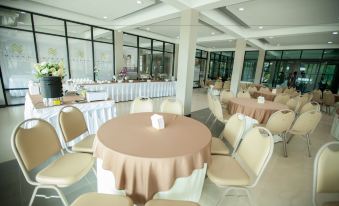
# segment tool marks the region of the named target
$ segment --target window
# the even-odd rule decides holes
[[[10,9],[0,8],[0,24],[1,26],[14,28],[28,30],[32,30],[31,14],[22,11],[14,10]]]
[[[270,59],[281,59],[282,53],[282,51],[267,51],[266,54],[265,59],[269,60]]]
[[[72,78],[82,78],[89,79],[93,80],[93,67],[92,48],[91,41],[80,40],[76,39],[69,39],[69,55],[70,59],[71,75]]]
[[[113,33],[112,31],[99,28],[93,28],[93,40],[96,41],[111,43],[113,43]]]
[[[140,74],[150,74],[151,68],[151,60],[152,62],[151,50],[145,49],[139,49],[139,68]]]
[[[35,31],[40,32],[48,33],[53,34],[61,35],[65,36],[65,28],[64,21],[60,20],[37,15],[34,15],[33,14]]]
[[[282,59],[300,59],[301,54],[301,50],[289,50],[287,51],[283,51],[283,54]]]
[[[123,46],[123,51],[124,67],[126,67],[127,68],[128,76],[131,79],[137,79],[138,75],[137,67],[138,65],[138,49],[134,47]]]
[[[137,43],[137,36],[128,34],[123,34],[123,45],[128,46],[132,46],[136,47],[138,46]]]
[[[94,42],[94,55],[95,63],[94,67],[97,72],[95,72],[95,80],[112,80],[113,76],[113,68],[114,70],[113,61],[113,48],[112,44],[103,43],[99,42]]]
[[[304,50],[302,53],[301,59],[320,59],[322,58],[323,50]]]
[[[139,37],[139,47],[141,48],[152,49],[151,46],[151,42],[152,40],[147,38]]]
[[[339,49],[332,49],[330,50],[325,50],[323,55],[323,59],[332,59],[339,60]]]
[[[69,22],[67,22],[67,34],[69,37],[73,37],[85,39],[91,39],[91,27],[86,25],[80,24]]]

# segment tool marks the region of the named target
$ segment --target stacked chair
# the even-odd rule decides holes
[[[275,97],[274,102],[276,102],[282,104],[286,104],[290,98],[289,94],[285,93],[280,93]]]
[[[335,106],[335,97],[331,91],[329,90],[325,90],[323,93],[323,105],[324,105],[326,109],[325,111],[330,114],[331,112],[331,108]]]
[[[149,112],[153,112],[153,103],[151,99],[149,98],[144,98],[138,97],[132,102],[131,106],[130,113],[134,113]]]

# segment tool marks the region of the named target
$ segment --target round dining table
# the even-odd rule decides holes
[[[266,99],[264,100],[273,101],[275,99],[276,95],[277,94],[275,94],[270,91],[254,91],[252,97],[256,99],[257,98],[260,96],[262,96]]]
[[[118,117],[108,121],[99,128],[93,147],[94,149],[94,156],[101,160],[103,169],[111,171],[115,179],[115,187],[121,190],[125,190],[126,194],[133,200],[135,204],[143,204],[149,200],[158,192],[170,190],[177,178],[190,176],[194,170],[200,169],[210,162],[211,158],[210,151],[211,137],[211,133],[205,125],[194,119],[183,116],[166,113],[157,113],[163,116],[165,124],[165,128],[159,130],[152,127],[151,116],[155,113],[136,113]]]
[[[231,98],[228,104],[228,108],[229,114],[241,113],[251,117],[257,120],[258,120],[258,122],[262,124],[267,122],[270,116],[275,112],[279,110],[285,109],[289,109],[286,105],[270,101],[266,101],[263,103],[258,103],[257,99],[243,98]]]

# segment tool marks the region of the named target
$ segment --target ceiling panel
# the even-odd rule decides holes
[[[277,37],[270,39],[266,39],[270,44],[274,45],[287,46],[302,45],[313,44],[311,45],[318,44],[327,44],[330,40],[334,44],[339,44],[339,35],[334,35],[331,33],[318,33],[316,34],[311,34],[294,36],[278,37]]]
[[[226,41],[222,41],[206,42],[202,42],[197,44],[207,48],[211,48],[215,49],[222,48],[234,48],[235,46],[235,42],[234,40],[230,41],[231,40],[224,40]]]

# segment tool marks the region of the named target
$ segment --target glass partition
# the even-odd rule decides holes
[[[32,28],[31,15],[32,14],[21,11],[12,9],[0,8],[0,26],[14,28],[19,29],[30,30],[31,32]]]
[[[53,34],[61,35],[65,36],[65,28],[64,21],[56,19],[46,17],[37,15],[34,15],[33,14],[35,31],[40,32],[48,33]]]
[[[71,76],[73,79],[76,78],[83,78],[92,80],[94,79],[93,72],[93,65],[92,50],[92,46],[90,41],[74,39],[70,39],[68,40],[69,44],[69,54],[71,70]]]
[[[95,80],[100,80],[98,81],[107,80],[112,80],[113,78],[113,72],[114,68],[113,63],[113,48],[112,44],[103,43],[99,42],[94,42],[94,52],[95,56],[94,57],[95,63],[94,68],[96,72],[95,73]]]
[[[67,22],[67,34],[69,37],[73,37],[85,39],[91,39],[91,27],[86,25],[71,22]]]
[[[138,49],[134,47],[123,46],[123,51],[124,67],[126,67],[127,68],[128,76],[131,79],[137,79],[138,77],[138,73],[137,69],[138,63]]]

